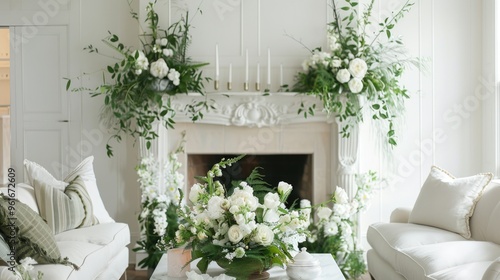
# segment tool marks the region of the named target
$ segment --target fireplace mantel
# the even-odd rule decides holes
[[[192,93],[185,95],[178,95],[172,98],[172,107],[177,112],[174,120],[178,123],[192,123],[191,119],[185,109],[186,105],[201,101],[205,99],[209,100],[214,107],[203,113],[204,117],[196,122],[202,124],[214,124],[230,126],[265,127],[292,124],[314,122],[321,122],[334,123],[334,118],[328,115],[323,110],[322,104],[320,100],[314,97],[295,93],[286,92],[274,93],[252,92],[230,92],[220,93],[208,93],[204,96],[198,94]],[[297,114],[302,102],[306,108],[315,104],[314,115],[310,115],[305,118],[303,113]]]
[[[186,131],[188,138],[186,145],[186,154],[304,154],[312,154],[314,161],[313,181],[315,185],[315,189],[313,201],[322,202],[333,193],[337,185],[344,187],[351,198],[355,193],[354,177],[357,171],[358,151],[358,126],[354,127],[350,138],[342,138],[338,132],[345,125],[332,115],[323,112],[322,102],[317,97],[290,92],[266,93],[262,92],[215,92],[204,95],[193,93],[182,95],[177,95],[171,98],[171,106],[176,112],[175,118],[176,130],[164,130],[160,132],[161,144],[161,150],[168,151],[175,149],[181,138],[179,131]],[[211,101],[213,107],[203,112],[203,118],[193,123],[186,109],[186,105],[205,100]],[[297,113],[302,103],[305,108],[315,105],[314,114],[307,117]],[[181,158],[182,164],[187,167],[187,155]],[[187,176],[187,168],[183,172]]]

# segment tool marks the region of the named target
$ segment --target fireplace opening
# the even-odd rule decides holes
[[[287,201],[287,206],[290,206],[295,200],[298,204],[302,198],[312,201],[313,195],[313,171],[312,167],[313,163],[312,154],[258,154],[256,155],[247,155],[235,164],[223,170],[223,176],[219,179],[226,187],[230,187],[233,180],[244,180],[249,176],[254,168],[261,167],[259,173],[264,175],[264,181],[270,184],[270,188],[276,188],[281,180],[292,185],[293,189]],[[234,154],[188,154],[188,176],[187,181],[189,187],[196,183],[195,176],[204,176],[213,165],[217,163],[223,158],[231,158],[239,155]]]

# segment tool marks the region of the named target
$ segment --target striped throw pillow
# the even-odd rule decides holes
[[[40,212],[40,216],[44,219],[55,234],[72,229],[94,225],[98,223],[97,219],[93,215],[92,203],[83,181],[80,177],[76,177],[63,191],[42,181],[34,180],[35,195]]]

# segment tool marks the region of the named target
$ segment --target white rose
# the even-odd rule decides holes
[[[353,77],[360,79],[361,79],[365,76],[368,69],[366,62],[362,59],[358,58],[356,58],[349,62],[349,71]]]
[[[269,209],[274,209],[278,207],[281,204],[279,196],[277,193],[267,193],[264,198],[264,206]]]
[[[162,38],[161,40],[160,38],[160,45],[162,46],[166,46],[168,44],[168,40],[166,38]]]
[[[241,240],[244,236],[243,233],[238,225],[234,225],[230,227],[227,233],[228,235],[229,241],[230,241],[235,244],[241,241]]]
[[[341,60],[337,59],[333,59],[331,62],[332,67],[337,68],[341,66]]]
[[[202,193],[202,188],[200,184],[194,184],[191,189],[189,194],[189,198],[192,203],[196,203],[198,201],[200,193]]]
[[[163,78],[168,75],[169,69],[164,59],[161,58],[156,61],[152,63],[151,64],[150,71],[151,75],[160,79],[164,79]]]
[[[348,196],[344,189],[337,186],[335,192],[334,196],[335,198],[335,203],[346,204],[348,203]]]
[[[255,230],[255,234],[253,238],[253,241],[264,246],[268,246],[273,243],[274,238],[274,234],[272,230],[272,229],[265,225],[261,224],[259,224]]]
[[[348,84],[349,88],[352,93],[358,93],[362,91],[363,89],[363,84],[361,80],[357,78],[354,78],[350,80]]]
[[[136,69],[135,72],[136,75],[140,75],[142,73],[142,69]]]
[[[290,193],[291,192],[293,187],[289,184],[285,182],[281,181],[278,185],[278,193],[282,195],[286,195]]]
[[[337,72],[336,79],[341,83],[345,83],[349,81],[351,76],[348,70],[346,69],[341,69]]]
[[[320,219],[321,220],[325,219],[325,220],[329,219],[330,215],[331,215],[332,211],[330,208],[326,207],[319,207],[318,210],[317,214]]]
[[[269,209],[267,210],[266,210],[263,218],[265,223],[274,223],[279,221],[280,217],[278,213],[275,209]]]
[[[224,210],[222,207],[223,202],[224,204],[224,199],[218,196],[212,196],[208,202],[208,216],[212,219],[219,219],[223,216]]]

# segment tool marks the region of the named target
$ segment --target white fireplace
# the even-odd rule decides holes
[[[216,108],[204,114],[204,118],[194,123],[190,119],[183,111],[186,104],[205,97],[193,94],[181,96],[176,96],[172,103],[177,112],[175,129],[160,129],[159,153],[163,154],[176,148],[181,138],[181,132],[186,131],[185,152],[179,159],[183,165],[182,171],[187,178],[189,171],[188,156],[196,154],[225,155],[236,154],[259,155],[292,155],[303,154],[311,156],[312,168],[310,179],[312,183],[312,203],[319,203],[328,200],[337,185],[338,171],[344,172],[346,168],[339,168],[338,147],[339,141],[337,124],[333,117],[328,117],[322,110],[321,102],[313,97],[291,93],[273,93],[266,95],[261,92],[236,92],[232,93],[209,93],[206,97],[214,102]],[[302,102],[307,106],[316,104],[316,110],[314,116],[305,117],[297,113]],[[186,191],[190,187],[186,177]]]

